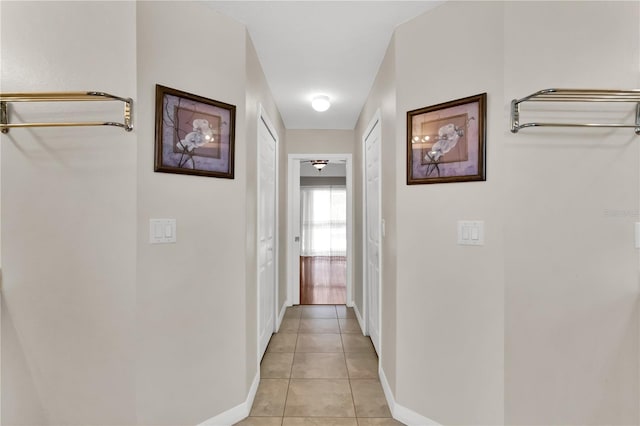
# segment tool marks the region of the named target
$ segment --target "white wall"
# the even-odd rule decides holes
[[[287,149],[287,153],[292,154],[321,153],[326,154],[341,153],[354,153],[354,134],[353,130],[335,130],[313,129],[306,130],[292,129],[286,129]]]
[[[406,186],[405,181],[406,125],[399,125],[396,137],[398,254],[396,400],[402,405],[442,424],[638,424],[638,255],[633,246],[633,227],[639,202],[637,137],[630,130],[530,129],[514,136],[508,132],[509,100],[548,87],[635,88],[639,82],[639,2],[449,2],[399,28],[396,33],[397,123],[404,123],[409,110],[483,92],[488,92],[487,182]],[[484,219],[487,243],[482,247],[462,247],[455,245],[457,219]],[[584,111],[588,118],[611,119],[605,111]]]
[[[2,368],[3,424],[48,423],[55,424],[135,424],[134,356],[135,282],[136,136],[117,128],[104,128],[16,129],[1,137],[2,161],[3,344]],[[136,97],[135,4],[130,2],[75,2],[72,8],[49,2],[2,2],[2,91],[63,91],[100,90],[127,97]],[[22,119],[69,120],[118,118],[122,107],[110,103],[105,107],[70,104],[43,105],[39,109],[20,104],[18,111]]]
[[[2,326],[1,330],[2,336],[2,378],[1,386],[2,392],[0,404],[2,410],[1,414],[2,424],[9,425],[43,425],[48,422],[39,396],[24,352],[6,305],[2,299]]]
[[[513,135],[505,131],[500,145],[506,167],[504,202],[505,266],[505,378],[506,422],[510,424],[610,424],[639,424],[638,410],[638,251],[634,249],[633,223],[638,220],[639,188],[639,139],[631,130],[534,129]],[[504,98],[505,111],[509,101],[546,87],[637,88],[640,81],[639,50],[639,2],[593,2],[507,3],[504,8],[505,57]],[[595,105],[584,116],[602,121],[619,119],[622,114],[610,114],[616,107]],[[633,105],[627,105],[626,120],[632,120]],[[501,127],[508,128],[503,117]]]
[[[502,424],[504,411],[503,383],[504,283],[502,238],[503,202],[501,188],[503,180],[498,135],[504,132],[502,120],[502,62],[503,24],[502,4],[498,2],[450,2],[400,27],[396,33],[398,120],[396,155],[397,177],[398,274],[397,402],[441,424]],[[488,91],[488,157],[487,182],[453,183],[433,185],[406,185],[406,111],[476,94]],[[486,245],[482,247],[456,246],[456,221],[462,219],[485,220]]]
[[[284,128],[245,27],[199,2],[2,2],[2,91],[102,90],[134,98],[135,133],[129,134],[115,128],[14,130],[2,139],[2,231],[5,263],[2,314],[2,424],[197,424],[244,402],[257,370],[256,345],[255,227],[257,106],[263,104],[281,136],[280,159],[285,164]],[[153,172],[156,83],[236,105],[235,179],[215,179]],[[149,218],[176,217],[178,243],[169,245],[148,244]],[[68,106],[45,110],[56,119],[95,118],[91,108]],[[38,120],[42,108],[28,113]],[[176,25],[176,15],[189,25]],[[284,167],[279,174],[282,182],[286,179]]]
[[[142,424],[197,424],[243,402],[247,394],[246,363],[242,355],[248,352],[246,335],[254,324],[246,324],[246,245],[245,214],[247,179],[245,174],[247,151],[245,121],[245,30],[242,25],[219,14],[201,2],[137,2],[138,102],[138,262],[137,309],[138,363],[136,372],[137,384],[138,422]],[[153,172],[155,83],[236,105],[235,179],[221,179]],[[177,244],[149,245],[148,240],[148,220],[155,217],[177,219]],[[176,16],[188,24],[177,25]]]
[[[346,186],[346,177],[329,177],[316,176],[312,177],[300,177],[300,186],[303,187],[334,186]]]
[[[58,3],[2,2],[2,86],[5,91],[81,90],[97,89],[135,98],[135,133],[129,135],[118,129],[68,129],[16,130],[2,138],[3,242],[7,264],[4,270],[3,341],[2,378],[5,424],[196,424],[244,402],[257,369],[255,317],[255,212],[256,178],[246,165],[256,163],[256,116],[258,101],[266,108],[283,136],[285,131],[244,26],[197,2],[116,2]],[[235,179],[216,179],[153,172],[155,84],[161,84],[236,105]],[[177,218],[177,244],[152,246],[148,242],[148,219],[162,217]],[[92,112],[66,107],[75,116]],[[191,25],[175,26],[177,15]],[[23,28],[34,24],[38,30],[25,33]]]

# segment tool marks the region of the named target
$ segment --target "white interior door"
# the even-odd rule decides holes
[[[258,127],[258,159],[259,163],[258,184],[258,300],[259,307],[258,318],[259,344],[259,359],[261,359],[275,329],[275,291],[276,277],[275,254],[276,238],[275,234],[276,206],[276,138],[265,121],[261,117]]]
[[[367,330],[376,350],[380,355],[380,294],[381,272],[381,256],[380,249],[381,243],[380,236],[381,224],[380,153],[380,142],[381,136],[379,119],[375,117],[364,136],[365,166],[365,259],[366,314]]]

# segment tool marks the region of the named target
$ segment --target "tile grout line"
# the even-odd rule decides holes
[[[353,393],[353,387],[352,387],[350,375],[347,367],[348,382],[351,395],[351,400],[354,410],[354,416],[356,419],[356,424],[360,425],[359,424],[358,419],[357,421],[358,415],[356,408],[355,399]],[[343,353],[345,360],[345,366],[346,364],[346,352],[344,348],[344,342],[343,344]],[[342,339],[342,332],[341,334],[341,341]]]
[[[347,373],[347,380],[348,380],[352,403],[354,408],[354,417],[356,421],[356,426],[359,426],[360,423],[357,416],[355,400],[353,393],[353,389],[351,385],[351,375],[346,360],[346,353],[347,353],[344,348],[344,343],[343,346],[343,357],[345,362],[345,366]],[[340,333],[341,337],[341,342],[343,333],[342,332]]]
[[[293,368],[295,361],[297,350],[297,345],[299,333],[301,318],[298,324],[298,329],[296,333],[296,339],[293,350],[293,356],[288,379],[287,390],[285,397],[283,409],[282,416],[281,426],[284,424],[285,412],[288,399],[288,396],[291,384]]]

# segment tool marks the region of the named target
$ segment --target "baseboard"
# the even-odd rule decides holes
[[[231,426],[249,416],[249,414],[254,401],[260,380],[260,371],[258,370],[251,386],[246,401],[224,412],[201,423],[197,426]]]
[[[281,325],[288,306],[290,306],[288,300],[286,300],[283,304],[281,308],[281,310],[277,317],[275,331],[278,332]]]
[[[352,300],[347,306],[353,307],[355,314],[360,326],[361,330],[362,330],[364,335],[369,335],[366,332],[365,324],[364,320],[361,315],[356,304]]]
[[[441,426],[440,424],[417,413],[397,403],[391,390],[381,365],[379,368],[379,375],[381,384],[390,410],[393,418],[409,426]]]

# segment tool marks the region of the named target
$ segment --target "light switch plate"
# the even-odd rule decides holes
[[[635,248],[640,248],[640,223],[636,221],[635,226]]]
[[[176,219],[150,219],[150,233],[149,231],[150,239],[149,243],[153,244],[176,243]]]
[[[458,245],[473,245],[477,246],[484,245],[484,221],[474,221],[462,220],[457,222],[458,237],[457,241]]]

